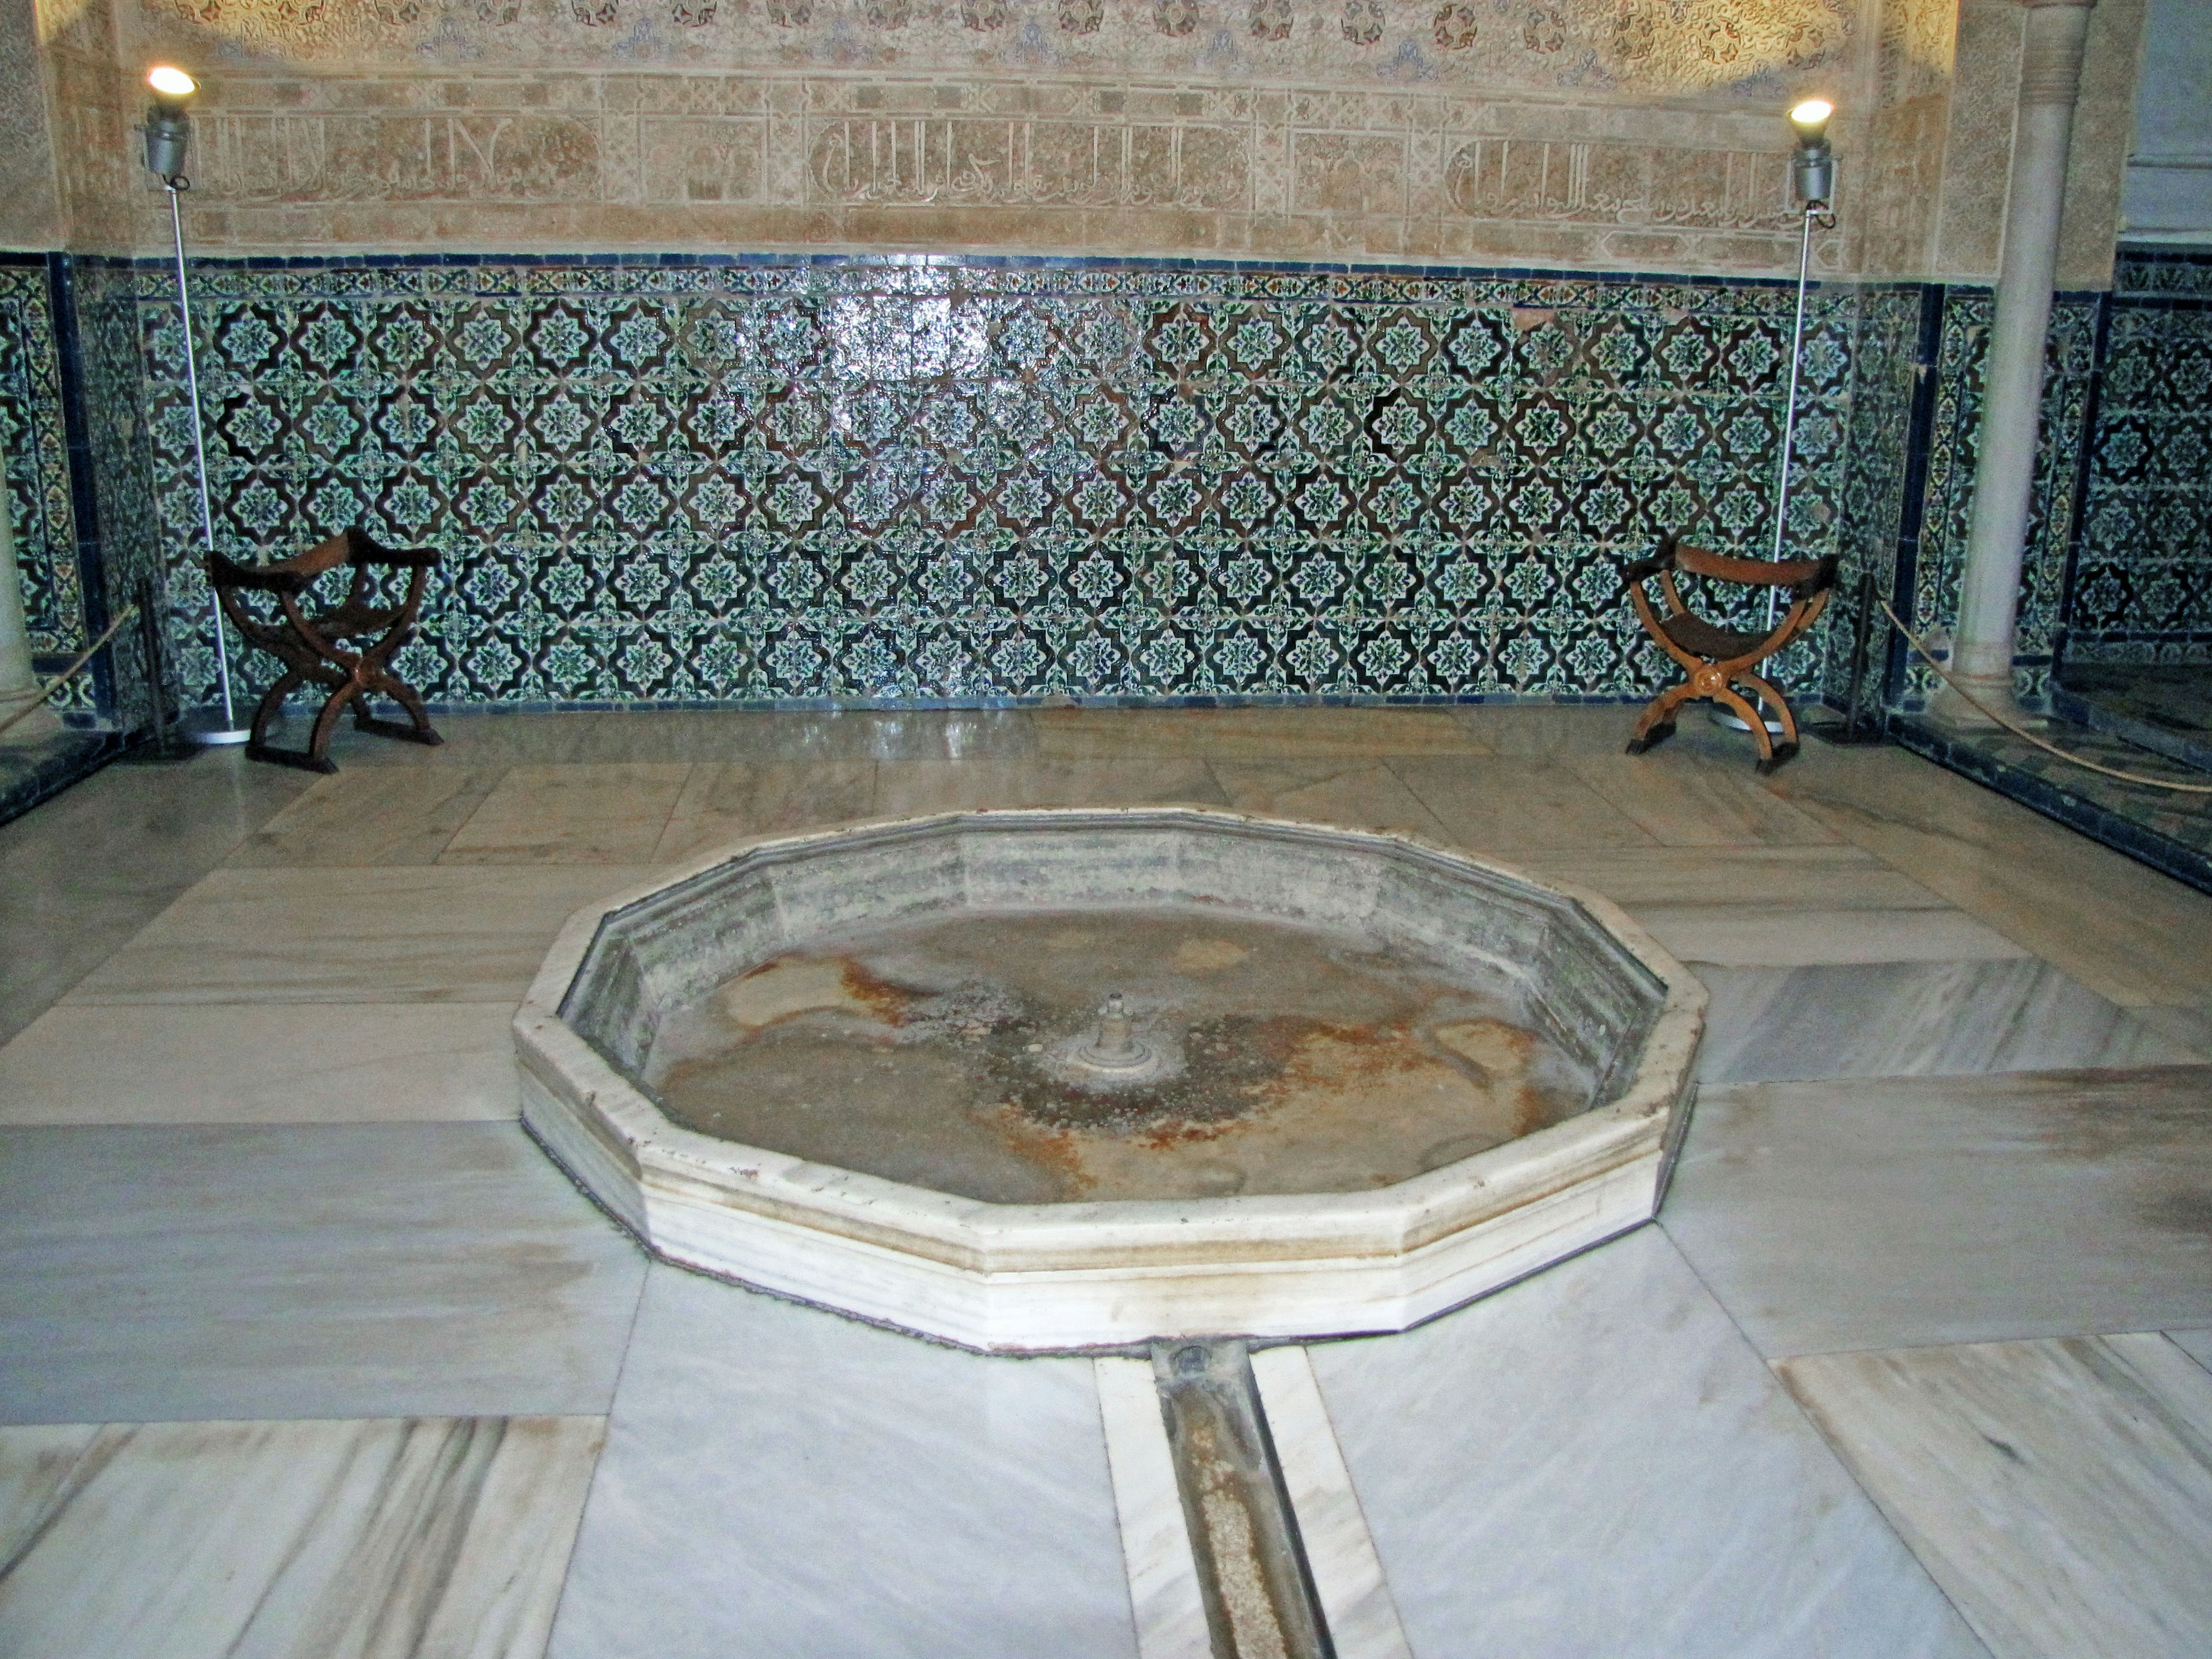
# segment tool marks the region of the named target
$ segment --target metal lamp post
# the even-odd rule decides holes
[[[1833,222],[1831,208],[1837,162],[1826,133],[1834,109],[1828,101],[1814,98],[1794,106],[1787,118],[1798,143],[1791,161],[1791,182],[1801,214],[1801,248],[1790,358],[1790,369],[1773,530],[1771,557],[1778,562],[1784,557],[1809,277],[1811,239],[1817,222]],[[1739,730],[1749,730],[1744,720],[1717,705],[1711,716],[1717,724]],[[1774,627],[1778,610],[1779,590],[1768,590],[1765,625]],[[1763,720],[1769,732],[1778,734],[1785,728],[1770,714]]]
[[[150,70],[147,81],[153,99],[143,130],[146,164],[167,192],[171,217],[200,516],[205,555],[215,550],[202,412],[197,372],[197,349],[191,309],[180,198],[191,182],[182,174],[191,131],[186,109],[198,91],[196,81],[181,70],[163,64]],[[204,746],[246,742],[249,733],[237,720],[221,606],[210,586],[210,604],[222,702],[219,721],[205,719],[185,721],[185,736]]]

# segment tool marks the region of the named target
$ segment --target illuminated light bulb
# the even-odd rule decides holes
[[[1801,143],[1808,148],[1817,147],[1823,142],[1826,126],[1834,112],[1832,105],[1826,100],[1812,99],[1800,102],[1789,112],[1788,118]]]
[[[157,104],[167,109],[179,110],[197,94],[198,88],[196,80],[184,70],[173,65],[155,66],[147,76],[147,82]]]

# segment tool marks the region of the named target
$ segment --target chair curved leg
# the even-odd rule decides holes
[[[1778,689],[1762,677],[1744,671],[1737,675],[1738,680],[1755,690],[1763,703],[1773,709],[1783,729],[1781,742],[1771,744],[1771,752],[1758,765],[1759,773],[1769,775],[1799,753],[1801,735],[1788,701]]]
[[[1686,683],[1668,689],[1653,700],[1641,716],[1625,751],[1632,755],[1647,752],[1674,735],[1675,729],[1675,714],[1680,707],[1693,695],[1692,688]]]
[[[356,728],[373,734],[435,746],[442,744],[442,737],[432,726],[420,695],[410,686],[386,671],[380,670],[373,676],[373,689],[392,697],[406,714],[410,724],[405,727],[380,717],[372,718],[368,712],[368,698],[364,696],[354,705]]]
[[[358,679],[349,678],[337,689],[316,717],[307,750],[310,769],[335,773],[337,764],[328,759],[327,749],[339,716],[363,690]]]
[[[1714,700],[1726,706],[1746,723],[1759,753],[1759,770],[1763,773],[1773,770],[1774,747],[1758,705],[1744,697],[1730,687],[1724,687],[1712,693]]]
[[[292,691],[305,683],[306,676],[295,669],[288,669],[270,688],[259,701],[249,726],[248,754],[265,749],[268,727],[281,712],[283,703]]]

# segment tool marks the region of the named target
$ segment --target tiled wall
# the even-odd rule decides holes
[[[1618,696],[1649,690],[1656,668],[1620,597],[1617,564],[1675,526],[1717,544],[1764,549],[1787,370],[1790,290],[1717,282],[969,262],[623,262],[208,266],[198,276],[218,544],[241,556],[283,556],[349,523],[447,554],[405,671],[438,701],[935,700],[1084,697]],[[154,456],[189,694],[210,684],[174,314],[158,276],[141,278],[158,375]],[[1793,519],[1797,551],[1838,544],[1855,308],[1849,295],[1818,299],[1808,338]]]
[[[2015,683],[2021,698],[2033,707],[2045,698],[2053,654],[2060,643],[2069,553],[2075,521],[2081,462],[2095,358],[2100,305],[2096,295],[2061,295],[2055,305],[2046,343],[2045,388],[2016,635]],[[1984,361],[1992,300],[1987,290],[1954,289],[1945,293],[1934,372],[1936,386],[1927,441],[1926,476],[1911,616],[1917,631],[1948,628],[1956,622],[1960,579],[1970,529]],[[1937,687],[1933,673],[1916,657],[1905,666],[1901,706],[1919,708]]]
[[[1790,319],[1787,288],[1726,281],[1078,262],[612,259],[209,263],[195,271],[218,543],[241,557],[280,557],[349,522],[447,554],[406,671],[444,703],[975,702],[1037,698],[1638,696],[1660,670],[1618,599],[1617,562],[1677,526],[1717,544],[1766,550]],[[2109,322],[2110,354],[2064,616],[2100,305],[2068,295],[2056,314],[2021,633],[2022,691],[2039,696],[2061,637],[2074,657],[2201,653],[2208,366],[2204,265],[2136,263]],[[1825,634],[1784,666],[1793,688],[1840,699],[1856,573],[1909,589],[1917,626],[1950,623],[1967,526],[1987,293],[1899,284],[1816,295],[1802,411],[1791,550],[1841,554],[1845,586]],[[213,668],[172,283],[161,269],[79,260],[70,267],[106,604],[164,570],[186,701],[211,696]],[[1,265],[0,411],[41,648],[83,638],[47,271]],[[125,711],[143,706],[133,656],[115,662]],[[1911,667],[1887,688],[1911,708],[1929,688]]]
[[[61,364],[47,258],[41,255],[0,255],[0,453],[4,453],[4,479],[33,648],[40,653],[66,652],[84,643],[84,612],[71,494],[71,475],[63,406]]]
[[[2069,613],[2067,656],[2079,661],[2212,661],[2212,254],[2124,257],[2113,296],[2097,416],[2089,445],[2085,506]]]

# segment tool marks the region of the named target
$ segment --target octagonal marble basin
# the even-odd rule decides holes
[[[1026,1352],[1117,1346],[1183,1334],[1300,1337],[1401,1329],[1649,1218],[1683,1126],[1705,996],[1698,983],[1610,903],[1407,838],[1181,808],[965,812],[744,843],[575,915],[557,940],[514,1023],[526,1122],[550,1154],[660,1257],[744,1283],[974,1348]]]

